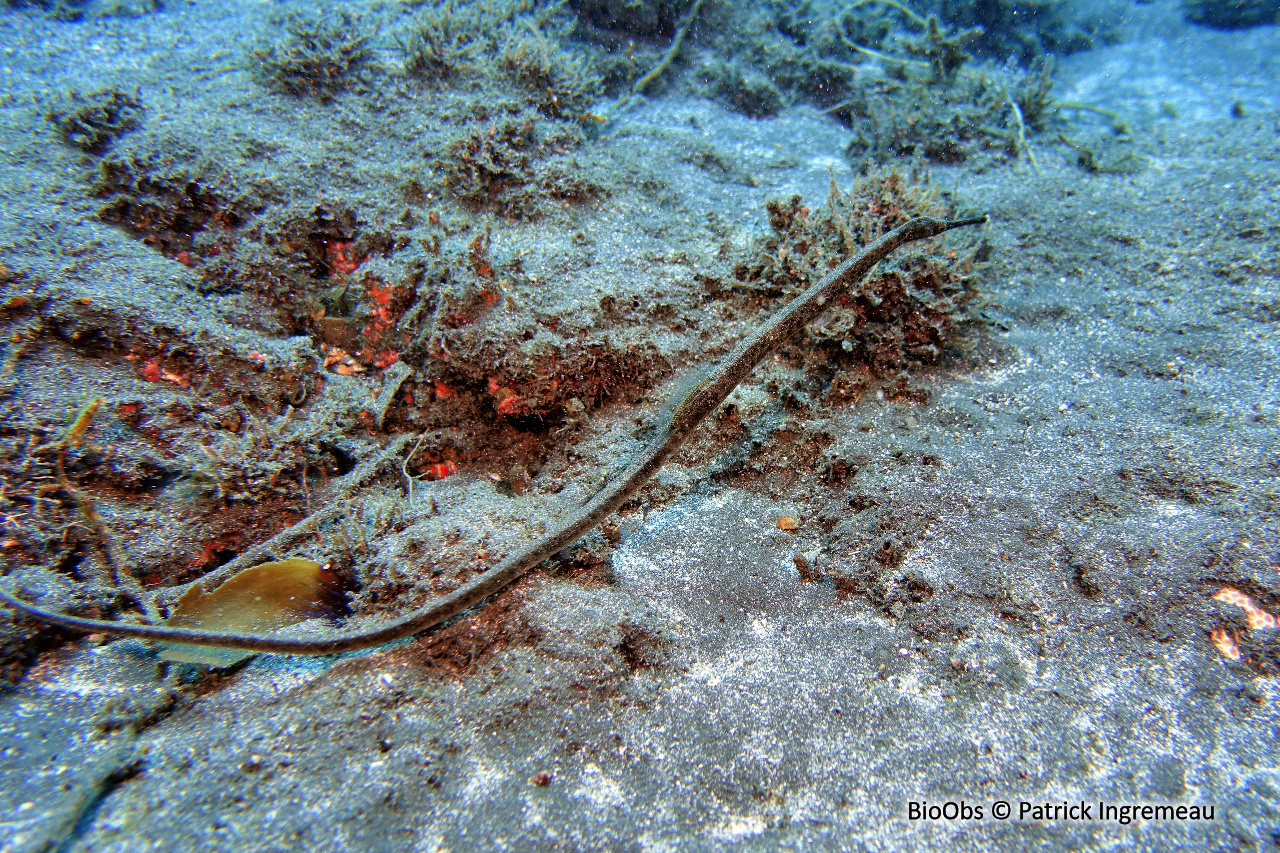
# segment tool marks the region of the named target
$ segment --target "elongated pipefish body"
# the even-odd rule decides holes
[[[503,560],[501,564],[451,592],[393,620],[369,628],[314,638],[246,634],[119,622],[78,617],[32,605],[0,587],[0,599],[10,607],[42,621],[72,629],[158,641],[283,654],[326,655],[363,650],[418,634],[493,596],[598,525],[640,489],[682,445],[700,422],[713,412],[770,351],[817,316],[833,300],[862,279],[882,260],[905,244],[933,237],[953,229],[986,223],[987,216],[956,220],[942,220],[926,217],[914,218],[879,238],[811,286],[741,341],[674,407],[647,450],[556,529]]]

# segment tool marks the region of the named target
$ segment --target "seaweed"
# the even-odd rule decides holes
[[[95,548],[102,548],[104,530],[91,502],[78,486],[103,462],[104,454],[86,438],[103,401],[96,397],[77,408],[66,427],[49,439],[49,425],[33,421],[15,411],[7,412],[0,426],[0,530],[5,538],[5,558],[38,556],[56,571],[80,577]],[[98,564],[91,573],[97,579],[108,579],[114,567]]]
[[[536,27],[529,25],[508,39],[497,59],[497,65],[511,76],[513,80],[534,95],[535,109],[546,118],[576,117],[583,114],[601,91],[601,77],[593,71],[588,62],[574,54],[563,50]]]
[[[353,211],[342,206],[304,201],[299,209],[275,209],[263,216],[271,204],[251,186],[223,190],[224,180],[187,162],[141,157],[131,152],[107,152],[93,191],[104,200],[97,216],[170,259],[192,269],[202,293],[252,292],[266,296],[269,309],[246,317],[247,323],[265,331],[301,333],[318,327],[328,308],[329,289],[346,286],[345,280],[369,254],[387,249],[386,234],[364,233]]]
[[[486,2],[460,3],[448,2],[434,5],[418,14],[410,31],[399,39],[406,73],[430,80],[445,80],[463,73],[477,71],[482,68],[482,53],[495,51],[494,38],[498,29],[508,18]]]
[[[564,3],[552,2],[539,10],[538,3],[525,0],[447,0],[434,3],[417,15],[408,33],[398,36],[406,73],[432,82],[465,76],[515,72],[519,82],[554,90],[560,97],[572,97],[591,88],[591,76],[578,57],[560,49],[563,32],[548,36],[543,30],[560,11]]]
[[[1022,126],[1040,132],[1047,130],[1052,118],[1056,117],[1061,104],[1051,95],[1054,63],[1052,57],[1045,57],[1032,64],[1028,73],[1016,76],[1008,91],[1011,104],[1017,108],[1016,116]]]
[[[538,145],[538,137],[534,121],[505,119],[490,125],[477,127],[451,144],[445,153],[435,164],[442,174],[444,183],[456,198],[476,206],[491,204],[504,207],[502,198],[510,189],[523,186],[533,180],[532,159]]]
[[[585,176],[562,156],[579,146],[583,139],[582,132],[567,122],[539,120],[539,114],[527,112],[465,127],[433,163],[441,184],[456,199],[475,210],[492,210],[511,217],[530,219],[549,211],[549,200],[581,202],[607,193],[605,188]]]
[[[824,321],[811,327],[811,342],[831,362],[845,368],[857,366],[880,378],[888,378],[904,367],[937,364],[947,350],[957,327],[968,321],[966,304],[976,295],[970,286],[973,258],[945,257],[914,248],[841,299]],[[924,175],[903,175],[893,170],[873,170],[843,194],[832,180],[827,207],[815,215],[797,195],[786,201],[774,199],[767,204],[772,235],[758,239],[752,260],[735,265],[734,275],[739,291],[773,298],[789,296],[806,287],[837,258],[853,252],[915,216],[943,217],[950,213]]]
[[[878,59],[892,48],[892,40],[901,29],[904,5],[843,5],[805,0],[794,4],[777,0],[767,0],[752,7],[750,13],[740,20],[723,20],[723,28],[708,27],[704,30],[708,57],[700,70],[707,83],[704,91],[749,114],[770,115],[789,103],[804,102],[828,109],[848,99],[858,87],[858,76],[868,71],[867,59]],[[766,79],[779,94],[777,99],[763,83]],[[717,15],[714,5],[705,15]],[[755,93],[763,95],[765,108]],[[771,101],[781,101],[777,108]]]
[[[977,28],[951,33],[943,29],[935,16],[928,17],[923,34],[902,39],[902,49],[918,59],[899,62],[893,73],[868,82],[856,97],[836,108],[838,114],[846,115],[857,135],[849,150],[851,159],[884,161],[892,157],[918,155],[937,162],[958,163],[980,150],[1000,152],[1011,158],[1025,152],[1035,167],[1027,137],[1028,130],[1042,132],[1056,113],[1051,95],[1053,65],[1050,59],[1037,60],[1027,71],[1009,63],[1002,67],[970,67],[971,55],[963,48],[981,35]]]
[[[221,194],[204,186],[202,181],[190,178],[178,170],[162,175],[131,158],[111,152],[102,162],[93,193],[106,201],[97,213],[100,219],[119,228],[169,258],[179,258],[195,249],[197,242],[205,232],[235,229],[250,214],[244,206],[232,203]]]
[[[372,55],[367,43],[372,36],[356,18],[344,12],[335,16],[306,18],[294,16],[285,21],[286,36],[265,49],[259,48],[252,51],[261,78],[269,88],[286,94],[325,101],[348,88],[353,72],[368,63]]]
[[[407,35],[399,37],[407,74],[435,87],[446,86],[468,92],[464,106],[450,116],[451,138],[441,145],[432,164],[438,187],[470,209],[492,210],[514,218],[534,218],[553,209],[552,201],[579,203],[601,195],[605,188],[581,176],[583,171],[563,157],[585,141],[579,123],[601,90],[602,79],[583,53],[566,48],[566,36],[573,23],[559,17],[563,3],[538,4],[513,0],[436,3],[418,14]]]
[[[930,16],[925,23],[925,32],[917,38],[905,42],[906,49],[926,62],[932,73],[934,81],[949,83],[953,82],[958,72],[974,56],[963,49],[966,44],[975,40],[983,34],[981,28],[973,27],[951,32],[944,31],[936,16]]]
[[[711,52],[719,55],[703,64],[704,92],[752,117],[772,116],[792,103],[809,102],[848,124],[856,135],[847,153],[857,165],[915,156],[943,163],[957,163],[981,152],[1008,159],[1031,154],[1028,136],[1042,131],[1054,113],[1049,93],[1052,65],[1046,60],[1031,61],[1029,69],[1013,63],[998,65],[973,60],[984,31],[975,26],[956,26],[936,14],[922,15],[898,0],[866,0],[842,7],[810,0],[793,6],[764,2],[739,30]]]
[[[853,163],[885,162],[893,158],[919,156],[935,162],[954,163],[964,161],[980,151],[994,152],[1014,158],[1018,151],[1006,87],[995,76],[963,74],[948,82],[934,80],[931,74],[923,76],[904,70],[900,75],[881,79],[868,84],[858,95],[836,108],[836,113],[847,118],[855,135],[846,152]]]
[[[100,154],[119,137],[138,126],[143,109],[137,90],[130,95],[113,88],[96,91],[84,96],[72,90],[60,106],[48,112],[45,117],[57,127],[65,143],[87,153]]]

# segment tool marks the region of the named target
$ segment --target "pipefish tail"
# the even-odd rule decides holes
[[[17,598],[11,591],[0,588],[0,600],[13,609],[47,623],[78,630],[157,641],[228,648],[265,653],[308,655],[327,655],[364,650],[421,633],[490,598],[594,528],[637,492],[771,350],[820,314],[824,307],[866,276],[876,264],[902,246],[955,229],[986,223],[985,216],[954,220],[917,217],[882,236],[809,288],[744,338],[671,411],[648,449],[559,527],[505,559],[500,565],[453,591],[395,619],[370,628],[311,638],[204,630],[83,618],[44,608]]]

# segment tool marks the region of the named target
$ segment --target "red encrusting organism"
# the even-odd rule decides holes
[[[443,462],[430,464],[426,466],[426,476],[430,479],[437,480],[442,479],[458,471],[457,465],[453,461],[447,460]]]
[[[325,242],[326,261],[329,267],[330,278],[337,279],[350,275],[364,261],[351,249],[352,243],[348,241],[335,241]]]

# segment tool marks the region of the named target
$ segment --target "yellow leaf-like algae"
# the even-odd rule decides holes
[[[165,626],[213,631],[265,634],[306,619],[337,617],[346,611],[339,578],[335,573],[308,558],[292,557],[281,561],[263,564],[241,571],[207,593],[195,585],[181,597]],[[159,654],[164,660],[228,667],[253,656],[251,651],[192,645],[163,643]]]

